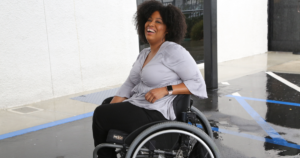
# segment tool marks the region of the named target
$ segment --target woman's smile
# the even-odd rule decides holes
[[[147,34],[150,35],[155,33],[155,30],[150,28],[147,29]]]

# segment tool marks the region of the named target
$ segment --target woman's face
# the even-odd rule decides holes
[[[165,24],[163,23],[162,18],[159,12],[160,11],[155,11],[148,19],[146,23],[145,24],[145,34],[146,38],[149,43],[150,44],[154,43],[161,42],[165,41],[165,36],[167,33],[167,28]]]

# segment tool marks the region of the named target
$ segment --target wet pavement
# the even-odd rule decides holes
[[[208,91],[209,99],[201,100],[194,97],[194,105],[204,113],[211,123],[214,134],[215,141],[221,153],[224,158],[253,158],[276,157],[300,157],[300,92],[288,86],[277,79],[264,72],[260,72],[252,75],[248,75],[240,78],[220,83],[218,90],[212,90]],[[55,126],[13,137],[0,140],[0,158],[75,158],[92,157],[93,143],[91,125],[91,117]],[[295,85],[300,85],[300,75],[292,74],[274,73]]]
[[[209,98],[205,100],[200,100],[194,97],[195,106],[205,113],[212,126],[217,128],[214,133],[215,141],[220,149],[223,157],[279,157],[283,156],[290,157],[300,157],[300,92],[290,87],[264,72],[246,76],[226,82],[220,85],[218,90],[209,91]],[[275,73],[279,76],[297,85],[300,85],[300,75],[294,74],[283,74]],[[239,94],[241,96],[231,95],[231,93]]]

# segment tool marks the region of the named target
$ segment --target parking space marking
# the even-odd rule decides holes
[[[272,128],[257,112],[243,99],[239,93],[236,92],[231,94],[233,95],[229,95],[233,97],[234,97],[239,103],[248,113],[261,127],[271,138],[276,139],[281,141],[285,141],[281,136],[281,135],[276,132],[275,129]]]
[[[235,135],[241,137],[247,138],[264,142],[266,142],[278,145],[285,146],[293,148],[300,149],[300,145],[291,143],[286,142],[288,141],[282,140],[276,140],[264,137],[257,136],[245,133],[238,132],[225,129],[215,127],[211,127],[212,130],[216,132],[224,133],[232,135]],[[202,129],[204,127],[200,124],[196,124],[197,127]],[[189,124],[191,124],[190,122]]]
[[[279,139],[281,141],[285,141],[281,136],[281,135],[276,132],[275,129],[272,128],[257,112],[244,100],[238,92],[235,92],[234,94],[233,92],[231,96],[235,98],[239,103],[246,111],[261,127],[271,138],[275,139]]]
[[[16,136],[21,135],[32,132],[47,128],[63,124],[71,122],[82,119],[93,116],[93,113],[95,112],[91,112],[83,114],[68,118],[60,120],[55,121],[48,123],[36,126],[24,129],[12,132],[0,135],[0,140]]]
[[[273,77],[279,81],[283,83],[297,91],[300,92],[300,87],[299,87],[296,85],[281,77],[277,75],[272,72],[269,71],[265,73],[267,73],[267,74]]]
[[[227,97],[239,97],[246,100],[251,100],[265,102],[279,104],[287,105],[296,106],[300,107],[300,103],[286,102],[283,101],[269,100],[256,98],[246,97],[234,95],[227,95]]]
[[[286,142],[285,140],[281,141],[282,140],[276,140],[264,137],[257,136],[245,133],[238,132],[225,129],[215,127],[211,127],[212,130],[216,132],[225,133],[227,134],[234,135],[241,137],[247,138],[264,142],[266,142],[278,145],[285,146],[293,148],[300,149],[300,145]],[[202,129],[204,127],[200,124],[196,124],[197,127]]]
[[[258,113],[243,99],[239,97],[235,97],[235,98],[239,103],[248,113],[261,127],[271,138],[276,139],[280,139],[281,141],[285,141],[281,136],[281,135],[276,132],[275,129],[272,128]]]
[[[255,98],[243,97],[237,92],[233,93],[231,94],[233,95],[225,95],[228,97],[232,97],[236,99],[239,103],[249,114],[263,129],[272,139],[268,138],[259,137],[252,135],[239,133],[223,129],[219,129],[217,128],[215,129],[211,128],[215,131],[218,131],[222,133],[225,133],[237,135],[249,138],[266,142],[284,146],[300,149],[300,145],[289,143],[283,138],[281,136],[278,132],[274,129],[257,113],[246,101],[247,100],[252,100],[268,102],[282,104],[296,106],[300,106],[300,104],[297,103],[285,102],[270,100],[259,99]],[[229,83],[226,85],[230,85]]]

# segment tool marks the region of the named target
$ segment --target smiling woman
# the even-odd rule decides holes
[[[185,17],[180,10],[176,7],[172,5],[163,6],[163,4],[159,2],[155,1],[145,1],[145,2],[138,6],[138,8],[137,12],[135,16],[135,23],[138,34],[140,38],[143,42],[148,43],[146,36],[144,31],[146,23],[150,20],[157,20],[155,19],[151,19],[152,14],[155,13],[156,18],[160,18],[160,22],[166,26],[168,32],[165,36],[165,40],[167,41],[171,41],[179,44],[182,40],[186,34],[187,26],[185,21]]]
[[[192,94],[200,98],[207,98],[206,87],[205,83],[195,61],[187,50],[178,44],[183,38],[186,32],[186,26],[184,16],[179,9],[172,5],[164,6],[159,2],[153,0],[142,3],[138,8],[136,15],[136,27],[141,39],[151,46],[141,51],[135,62],[125,83],[122,85],[109,104],[102,105],[97,107],[94,113],[93,120],[93,130],[95,146],[105,142],[107,132],[111,129],[120,130],[129,133],[145,124],[162,120],[175,120],[176,116],[174,112],[173,103],[174,98],[179,94]],[[98,150],[98,154],[102,157],[115,157],[114,149],[104,149]]]

